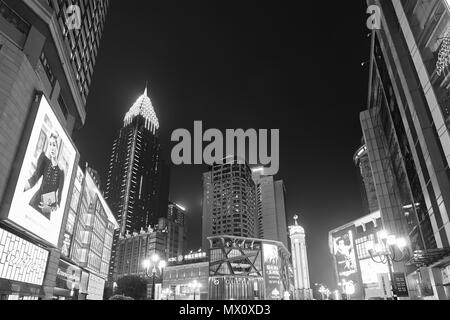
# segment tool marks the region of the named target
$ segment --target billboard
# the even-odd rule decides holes
[[[355,299],[364,299],[363,284],[358,262],[356,258],[354,236],[356,228],[352,227],[352,228],[337,232],[333,234],[333,252],[338,279],[341,284],[352,287],[351,296]]]
[[[91,273],[89,275],[89,280],[87,290],[87,295],[88,293],[87,299],[90,300],[103,300],[104,290],[105,284],[105,280]]]
[[[282,281],[280,272],[281,268],[281,260],[279,256],[278,249],[276,245],[264,243],[263,246],[263,268],[264,272],[265,286],[266,300],[281,300],[284,293],[282,289]]]
[[[46,98],[42,94],[37,112],[28,142],[10,207],[6,217],[7,219],[57,247],[69,192],[72,175],[77,157],[77,152],[72,142],[53,111]]]
[[[20,282],[38,285],[42,285],[46,269],[49,252],[5,230],[0,229],[0,278]]]
[[[56,287],[67,290],[74,291],[79,291],[81,282],[82,271],[79,267],[70,264],[61,260],[60,260],[57,272],[56,283]]]

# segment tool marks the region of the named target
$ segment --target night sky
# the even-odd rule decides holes
[[[104,188],[113,139],[122,125],[124,115],[149,83],[149,93],[161,126],[162,143],[168,158],[174,143],[170,143],[170,135],[176,128],[186,128],[193,134],[193,121],[202,120],[204,128],[233,129],[280,129],[280,171],[276,178],[284,180],[287,191],[287,213],[289,225],[294,214],[299,214],[301,223],[306,229],[311,282],[322,282],[335,288],[328,248],[328,231],[363,215],[357,170],[352,159],[362,139],[358,113],[364,109],[367,95],[368,69],[360,64],[368,60],[370,45],[366,26],[365,1],[318,1],[284,2],[194,0],[188,1],[112,0],[87,104],[87,120],[84,128],[75,134],[75,141],[83,159],[100,172]],[[201,245],[202,173],[206,170],[204,166],[171,166],[171,200],[188,207],[188,249],[198,249]]]

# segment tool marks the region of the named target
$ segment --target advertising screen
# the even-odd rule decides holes
[[[355,245],[354,238],[355,228],[352,228],[333,234],[333,252],[335,260],[338,279],[341,284],[346,284],[345,288],[353,288],[347,293],[355,299],[363,299],[364,297],[362,280],[360,271],[358,266],[359,264],[356,258]]]
[[[80,290],[81,276],[82,271],[79,267],[72,265],[60,260],[57,272],[56,283],[56,287],[63,289],[70,290]]]
[[[105,285],[105,280],[91,273],[89,276],[88,288],[87,292],[88,294],[87,299],[90,300],[103,300],[104,289]]]
[[[77,157],[77,152],[66,132],[61,125],[45,97],[42,96],[24,157],[7,219],[54,245],[57,246],[68,196],[71,179]]]
[[[0,229],[0,278],[37,285],[42,285],[46,269],[49,252],[5,230]]]
[[[265,282],[266,300],[281,300],[283,296],[282,287],[282,283],[280,271],[281,269],[281,263],[278,251],[278,247],[275,245],[263,243],[263,266]]]

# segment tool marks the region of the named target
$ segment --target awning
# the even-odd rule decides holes
[[[450,248],[442,248],[444,249],[439,249],[423,250],[415,251],[412,258],[405,264],[411,266],[415,266],[418,268],[431,266],[444,259],[450,256]]]

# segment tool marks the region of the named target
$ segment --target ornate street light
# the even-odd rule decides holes
[[[397,300],[396,292],[397,292],[393,279],[393,262],[397,262],[397,263],[409,260],[410,255],[406,239],[402,238],[398,238],[394,235],[390,235],[384,229],[378,233],[378,237],[380,241],[377,243],[368,243],[367,248],[373,261],[377,263],[387,264],[388,266],[390,276],[393,295],[394,300]],[[400,255],[396,254],[399,250]]]
[[[153,265],[152,274],[152,294],[151,299],[155,301],[155,280],[157,271],[157,267],[160,271],[161,275],[161,280],[162,278],[162,273],[167,264],[166,261],[160,259],[159,255],[155,254],[151,255],[151,259],[147,259],[143,261],[143,265],[146,271],[147,278],[148,277],[150,277],[150,269]]]

